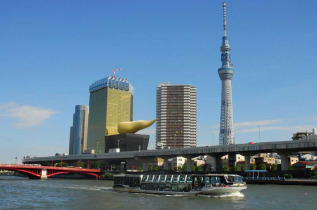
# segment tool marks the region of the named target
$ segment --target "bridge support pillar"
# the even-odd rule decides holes
[[[250,157],[252,156],[248,155],[244,155],[245,159],[245,170],[250,170]]]
[[[143,162],[142,165],[143,172],[144,171],[148,171],[148,163],[147,162]]]
[[[192,168],[194,161],[193,162],[192,157],[188,156],[190,157],[186,157],[187,159],[187,164],[186,162],[187,166],[187,172],[192,172]]]
[[[214,171],[220,171],[224,170],[222,169],[223,165],[222,167],[222,163],[221,159],[222,155],[210,155],[213,168]]]
[[[208,164],[210,165],[210,169],[208,170],[215,171],[217,170],[217,156],[213,155],[208,155],[207,160]]]
[[[168,158],[164,158],[163,161],[164,159],[163,168],[164,170],[168,170]]]
[[[280,154],[281,160],[281,171],[285,171],[288,170],[289,163],[288,156],[289,155],[284,154]]]
[[[47,170],[46,169],[42,169],[41,174],[41,179],[47,179]]]

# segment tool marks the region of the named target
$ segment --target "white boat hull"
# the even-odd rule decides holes
[[[114,191],[120,192],[139,193],[149,194],[166,195],[171,195],[188,196],[207,195],[220,195],[233,194],[241,191],[246,189],[247,187],[246,186],[240,187],[218,187],[208,188],[204,188],[200,190],[192,190],[188,192],[169,191],[149,190],[143,190],[138,187],[119,186],[121,187],[113,187]]]

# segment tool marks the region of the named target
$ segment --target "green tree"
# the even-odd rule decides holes
[[[142,169],[139,165],[138,170],[138,172],[142,172]]]
[[[241,170],[244,171],[245,171],[245,165],[243,165],[245,164],[241,165]]]
[[[193,164],[191,167],[191,171],[194,172],[196,171],[196,168]]]
[[[224,165],[223,167],[223,171],[229,172],[228,171],[230,170],[229,165]]]
[[[187,171],[187,164],[184,164],[182,167],[182,171],[185,172]]]
[[[273,171],[277,171],[278,167],[277,164],[272,164],[271,168]]]
[[[289,165],[288,168],[288,170],[293,170],[293,169],[292,165]]]
[[[310,178],[317,179],[317,170],[315,170],[310,173]]]
[[[233,171],[239,171],[239,167],[237,166],[233,166]]]
[[[62,162],[62,167],[68,167],[68,164],[66,162]],[[61,162],[59,162],[55,165],[58,167],[61,167]]]
[[[153,169],[154,171],[158,171],[158,166],[154,166]]]
[[[111,165],[111,170],[113,171],[117,171],[117,166],[114,164]]]
[[[287,178],[293,178],[293,175],[291,174],[284,174],[284,177]]]
[[[178,166],[177,169],[178,172],[182,172],[182,166]]]
[[[148,171],[153,171],[153,166],[151,165],[148,166]]]
[[[102,175],[101,178],[102,179],[112,179],[113,178],[113,174],[111,173],[106,173]]]
[[[202,166],[197,166],[197,170],[198,172],[202,172],[203,170]]]
[[[84,168],[84,164],[85,166],[84,162],[78,161],[71,163],[70,165],[74,167],[80,167]]]
[[[266,164],[263,163],[259,165],[259,169],[262,170],[266,170],[267,166],[266,168]]]
[[[252,170],[256,170],[256,165],[254,164],[250,164],[250,169]]]
[[[94,169],[99,169],[101,165],[101,163],[99,160],[91,163],[91,168]]]

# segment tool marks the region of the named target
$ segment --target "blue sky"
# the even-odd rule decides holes
[[[0,163],[12,163],[17,156],[20,162],[24,155],[38,156],[53,155],[57,152],[68,152],[69,132],[75,105],[80,104],[89,104],[89,85],[95,81],[112,74],[113,68],[125,68],[116,76],[129,79],[135,88],[134,103],[134,120],[147,120],[155,118],[155,102],[156,87],[159,82],[170,82],[174,84],[189,84],[197,86],[197,107],[198,145],[214,145],[218,143],[218,127],[220,115],[220,101],[221,83],[217,71],[220,66],[220,49],[222,32],[222,1],[195,0],[157,0],[83,1],[79,0],[57,1],[27,1],[0,1]],[[317,2],[313,0],[299,1],[274,0],[260,1],[240,1],[228,0],[227,5],[228,35],[235,72],[232,82],[233,101],[236,143],[259,142],[258,124],[261,126],[261,141],[290,140],[293,132],[310,130],[317,126],[316,99],[316,67]],[[154,148],[155,140],[155,125],[143,131],[151,134],[150,147]]]

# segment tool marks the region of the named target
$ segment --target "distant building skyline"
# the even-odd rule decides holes
[[[219,49],[220,39],[223,35],[222,26],[222,1],[185,1],[180,4],[176,1],[144,1],[140,2],[128,1],[100,1],[92,3],[80,0],[75,2],[61,5],[51,1],[47,1],[41,5],[36,1],[2,1],[2,43],[0,51],[1,57],[1,87],[3,91],[0,103],[0,119],[1,127],[0,138],[4,140],[1,145],[0,163],[12,163],[17,156],[19,162],[23,156],[48,156],[57,153],[68,153],[70,129],[75,105],[80,104],[89,105],[89,96],[86,88],[95,81],[111,74],[113,68],[124,67],[124,71],[116,73],[120,78],[128,78],[135,87],[133,119],[153,119],[156,114],[155,93],[157,85],[160,81],[169,81],[173,84],[191,84],[197,87],[197,145],[205,146],[218,145],[221,82],[217,70],[220,66]],[[317,71],[314,70],[316,53],[315,26],[317,1],[308,0],[307,2],[282,0],[278,1],[228,1],[228,37],[232,48],[234,68],[240,71],[235,73],[232,85],[234,108],[234,134],[235,144],[258,142],[260,125],[261,142],[271,142],[283,140],[290,140],[294,133],[309,130],[317,126],[316,99],[315,95]],[[149,149],[155,149],[155,128],[148,128],[143,132],[151,135]],[[293,102],[295,96],[301,96],[300,104]]]
[[[197,122],[196,91],[196,87],[189,85],[172,85],[169,83],[161,83],[157,86],[156,95],[156,116],[157,120],[156,125],[156,149],[160,149],[166,147],[174,148],[193,147],[197,146]]]
[[[73,115],[73,126],[71,126],[70,131],[69,155],[75,154],[74,155],[80,154],[85,150],[87,149],[87,137],[88,125],[89,107],[85,105],[76,105],[75,108],[75,112]]]
[[[118,123],[126,121],[132,121],[133,117],[133,94],[134,90],[132,85],[128,81],[127,79],[123,79],[109,76],[95,82],[89,87],[90,95],[89,105],[90,109],[89,115],[88,130],[88,135],[87,150],[95,150],[96,153],[105,153],[105,136],[115,135],[118,134]]]

